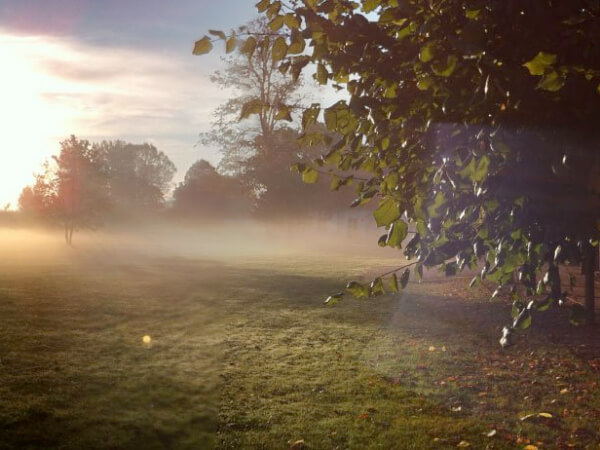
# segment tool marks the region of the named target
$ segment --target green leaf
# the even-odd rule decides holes
[[[327,70],[323,64],[319,63],[317,67],[317,71],[316,72],[315,77],[318,82],[323,85],[327,84],[328,76],[329,75]]]
[[[521,312],[525,307],[525,306],[522,301],[516,300],[518,301],[513,302],[511,310],[511,318],[515,319]]]
[[[402,289],[404,289],[408,283],[410,275],[410,269],[408,268],[406,268],[403,272],[400,278],[400,285]]]
[[[544,74],[542,78],[536,87],[536,88],[541,89],[548,91],[555,92],[559,90],[564,86],[565,80],[564,76],[560,75],[555,71],[551,71]]]
[[[311,106],[311,107],[305,110],[304,111],[302,117],[302,128],[305,129],[309,126],[316,123],[320,110],[320,108],[316,106]]]
[[[355,130],[357,122],[351,111],[342,100],[331,107],[327,108],[324,112],[325,123],[328,130],[341,133],[343,135]]]
[[[390,278],[388,288],[389,292],[395,293],[399,291],[399,283],[397,275],[393,273]]]
[[[257,40],[253,37],[249,37],[249,38],[245,40],[240,48],[240,53],[245,55],[249,58],[251,58],[255,50],[257,45]]]
[[[203,38],[195,42],[195,43],[192,54],[196,55],[200,55],[208,53],[212,50],[213,46],[211,40],[208,36],[204,36]]]
[[[226,53],[230,53],[234,51],[236,46],[237,41],[235,37],[234,38],[233,36],[226,40]]]
[[[300,21],[298,19],[295,15],[291,13],[286,13],[283,17],[284,24],[290,29],[298,29],[300,25]]]
[[[380,0],[364,0],[363,3],[362,8],[363,12],[368,13],[369,13],[377,8],[380,4]]]
[[[424,91],[430,88],[433,83],[433,79],[428,76],[427,76],[420,78],[417,82],[417,88],[422,91]]]
[[[271,31],[278,31],[284,24],[284,16],[277,16],[272,20],[270,21],[268,25]]]
[[[399,220],[395,220],[390,226],[387,236],[386,245],[390,247],[400,248],[402,243],[406,237],[408,233],[408,226],[405,221]]]
[[[391,225],[390,224],[398,218],[400,214],[399,206],[398,201],[390,197],[388,197],[379,202],[378,208],[373,212],[373,216],[375,220],[378,227]]]
[[[421,47],[419,54],[419,59],[423,62],[425,63],[430,61],[433,57],[434,56],[433,51],[433,47],[434,47],[433,43],[429,42],[428,42]]]
[[[432,64],[432,71],[437,75],[443,77],[449,77],[454,71],[456,67],[458,60],[456,56],[452,55],[448,55],[445,62],[436,61],[436,62]]]
[[[489,171],[490,159],[486,154],[477,160],[474,156],[469,160],[468,164],[463,167],[458,173],[462,178],[466,178],[475,183],[479,183],[483,181],[487,176]]]
[[[357,298],[364,298],[369,296],[369,288],[356,281],[352,281],[347,284],[346,289],[351,295]]]
[[[209,34],[216,36],[223,40],[226,40],[226,36],[224,32],[219,30],[209,30]]]
[[[291,42],[288,48],[288,54],[299,54],[303,52],[305,48],[305,40],[300,36],[299,36]]]
[[[469,10],[466,10],[465,12],[465,16],[469,19],[473,20],[477,18],[479,15],[481,10],[479,9],[473,9]]]
[[[382,278],[378,277],[371,282],[370,287],[370,291],[373,296],[381,295],[385,294]]]
[[[275,120],[279,120],[292,121],[291,112],[291,111],[289,107],[284,105],[280,105],[274,118]]]
[[[420,282],[423,278],[423,265],[421,264],[417,264],[415,268],[415,273],[417,274],[419,281]]]
[[[344,292],[340,292],[332,295],[328,297],[327,298],[324,302],[326,304],[331,306],[333,305],[343,298],[344,294],[345,296]]]
[[[270,5],[270,0],[262,0],[255,5],[255,6],[260,14],[261,13],[267,10]]]
[[[547,296],[543,301],[537,302],[536,301],[535,308],[538,311],[546,311],[552,304],[554,300],[551,296]]]
[[[282,60],[286,56],[287,52],[287,45],[284,37],[278,37],[274,42],[272,49],[272,60],[275,62]]]
[[[248,117],[253,114],[259,114],[266,108],[269,106],[267,105],[259,99],[252,99],[244,104],[242,107],[240,119],[244,119]]]
[[[435,195],[431,204],[427,208],[427,212],[430,218],[436,218],[440,217],[442,213],[441,213],[440,209],[447,201],[445,196],[442,191],[438,191]]]
[[[301,177],[303,182],[309,184],[313,184],[317,182],[318,180],[318,172],[312,168],[308,167],[302,172],[302,173]]]
[[[557,55],[543,52],[539,52],[533,59],[523,64],[524,67],[526,67],[531,75],[544,75],[547,68],[553,65],[556,61],[556,56]]]
[[[471,288],[476,285],[479,281],[481,279],[477,276],[476,276],[472,278],[469,284],[470,289]]]
[[[330,185],[329,187],[331,191],[338,191],[341,186],[341,181],[339,177],[334,175],[333,175],[331,179]]]
[[[518,329],[527,329],[531,324],[532,318],[530,313],[528,309],[523,309],[515,319],[513,323],[513,328]]]
[[[397,84],[398,83],[393,83],[385,89],[383,97],[388,99],[392,99],[396,98]]]

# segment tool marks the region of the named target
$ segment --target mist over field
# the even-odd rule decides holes
[[[376,245],[377,239],[382,233],[369,223],[363,222],[360,227],[348,225],[347,221],[306,221],[295,219],[271,221],[235,220],[196,224],[184,221],[154,219],[151,223],[113,224],[94,231],[86,230],[78,233],[72,248],[64,245],[61,228],[34,226],[0,228],[1,265],[50,264],[68,261],[70,257],[89,257],[93,255],[107,263],[116,263],[121,259],[132,261],[141,257],[165,258],[178,257],[193,259],[210,259],[227,262],[263,257],[338,255],[354,255],[358,252],[366,256],[400,258],[401,254],[388,248],[380,248]]]

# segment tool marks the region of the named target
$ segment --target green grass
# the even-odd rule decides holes
[[[464,290],[465,279],[450,281],[428,276],[422,285],[412,284],[402,294],[367,301],[345,300],[334,307],[323,306],[323,297],[340,289],[348,279],[391,264],[389,258],[345,258],[330,255],[265,257],[231,262],[177,258],[132,257],[122,260],[75,251],[54,263],[5,265],[0,269],[0,448],[164,448],[281,449],[302,438],[308,449],[395,449],[454,448],[463,440],[475,448],[521,448],[530,443],[542,448],[598,448],[600,412],[597,375],[575,351],[572,341],[560,340],[566,330],[537,327],[519,336],[518,346],[502,352],[497,343],[500,327],[508,320],[506,305],[489,303],[485,292]],[[552,419],[519,420],[523,415],[538,412],[552,413]],[[152,337],[150,345],[141,342],[144,334]]]

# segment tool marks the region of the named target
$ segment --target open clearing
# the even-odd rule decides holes
[[[164,448],[283,449],[302,439],[307,449],[407,449],[472,447],[477,448],[596,448],[600,442],[600,400],[598,386],[598,333],[537,324],[517,338],[518,346],[502,352],[497,343],[500,328],[510,318],[506,304],[489,302],[487,292],[465,289],[466,279],[448,280],[429,274],[421,285],[412,282],[402,294],[365,301],[347,299],[332,308],[323,305],[324,296],[340,290],[348,279],[386,269],[394,262],[388,257],[345,257],[339,254],[289,254],[223,259],[112,254],[110,250],[54,249],[51,257],[42,253],[10,257],[0,268],[0,448],[112,448],[145,449]],[[525,415],[547,413],[521,420]]]

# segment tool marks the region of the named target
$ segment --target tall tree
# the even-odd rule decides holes
[[[303,126],[309,126],[322,117],[328,129],[344,138],[313,166],[298,166],[304,178],[314,178],[324,165],[341,180],[360,179],[355,206],[380,198],[374,214],[377,225],[387,229],[379,244],[400,248],[408,232],[407,219],[418,231],[405,247],[406,257],[416,259],[402,268],[401,287],[408,281],[410,265],[419,275],[424,267],[440,266],[448,275],[483,264],[481,277],[495,282],[515,295],[514,321],[505,329],[501,343],[508,344],[513,329],[529,326],[532,310],[542,310],[561,297],[557,265],[567,260],[589,265],[591,248],[598,241],[600,154],[600,138],[595,121],[600,112],[600,30],[597,26],[600,7],[595,1],[556,2],[549,0],[462,1],[364,0],[359,3],[342,0],[303,0],[287,11],[280,1],[261,0],[256,7],[268,17],[270,31],[284,40],[277,57],[281,69],[297,75],[306,67],[315,67],[318,82],[345,88],[350,98],[323,109],[317,104],[303,112]],[[351,282],[348,291],[360,296],[383,293],[381,278],[367,286]],[[289,56],[288,48],[309,41],[311,51],[301,56]],[[212,45],[206,37],[197,42],[197,53],[210,51]],[[397,289],[397,277],[393,272],[391,289]],[[593,319],[593,302],[589,302],[589,322]],[[275,107],[268,103],[260,103],[262,110]]]
[[[107,141],[94,145],[95,150],[102,154],[105,159],[108,170],[108,182],[112,205],[122,212],[129,214],[133,211],[154,211],[163,206],[166,195],[171,187],[171,183],[176,170],[175,166],[168,156],[151,144],[133,144],[118,140],[116,141]]]
[[[94,228],[101,224],[103,213],[108,209],[108,178],[106,162],[101,152],[91,146],[89,141],[79,139],[72,135],[69,139],[62,141],[59,154],[53,157],[57,167],[53,184],[55,188],[55,197],[54,206],[57,218],[64,226],[66,243],[71,245],[74,231],[81,228]]]
[[[173,195],[174,201],[173,207],[176,213],[184,216],[207,219],[224,218],[240,218],[249,212],[249,204],[250,200],[246,194],[246,190],[241,184],[239,178],[220,174],[212,164],[205,160],[198,160],[188,170],[183,181],[176,188]]]
[[[216,71],[210,80],[223,89],[232,89],[234,94],[228,101],[218,107],[215,113],[210,132],[201,135],[202,144],[215,146],[223,153],[219,168],[227,173],[242,174],[248,170],[254,156],[268,157],[279,149],[275,141],[275,131],[287,127],[276,119],[292,120],[290,106],[296,106],[300,100],[297,94],[300,83],[285,76],[278,70],[278,52],[282,41],[270,35],[266,20],[260,19],[240,28],[237,32],[254,34],[258,37],[247,40],[236,51],[234,44],[229,44],[228,49],[231,53],[225,60],[226,68],[222,71]],[[271,104],[274,108],[262,108],[262,104]],[[251,119],[240,122],[240,118],[248,118],[252,115]]]
[[[48,163],[45,163],[42,172],[35,175],[35,182],[30,186],[26,186],[22,191],[19,198],[19,210],[28,216],[37,219],[49,219],[53,213],[52,209],[55,202],[55,193],[52,176]]]

